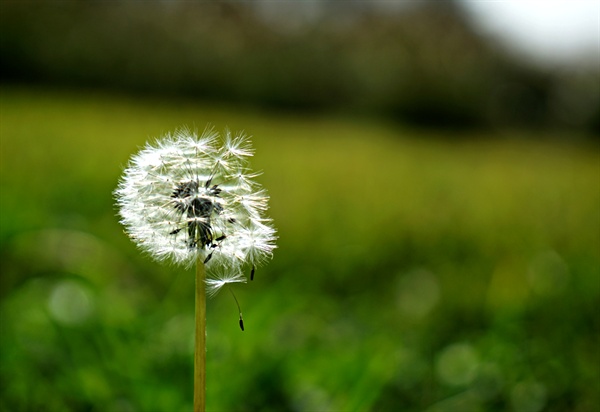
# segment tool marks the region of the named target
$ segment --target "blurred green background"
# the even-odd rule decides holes
[[[239,331],[235,302],[222,293],[208,303],[207,409],[218,411],[595,411],[600,403],[600,149],[598,143],[598,67],[581,64],[551,68],[524,61],[476,31],[457,2],[432,3],[392,13],[332,2],[313,20],[274,14],[271,3],[192,2],[2,2],[0,12],[1,114],[0,123],[0,411],[189,411],[192,407],[194,271],[157,264],[139,253],[119,225],[112,192],[128,159],[147,140],[185,125],[202,130],[207,123],[253,134],[256,151],[252,166],[265,172],[258,180],[270,191],[272,216],[280,237],[273,261],[257,272],[254,282],[234,288],[243,309],[246,331]]]

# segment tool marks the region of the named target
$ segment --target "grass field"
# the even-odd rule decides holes
[[[1,88],[0,340],[0,411],[190,411],[192,399],[194,272],[157,264],[137,251],[118,225],[112,192],[127,160],[146,140],[185,125],[202,131],[207,123],[253,134],[256,151],[252,166],[265,172],[259,179],[271,194],[271,214],[280,237],[273,262],[258,271],[254,282],[235,288],[244,313],[246,332],[238,330],[235,302],[223,293],[208,304],[207,409],[218,411],[364,411],[507,411],[591,411],[600,404],[600,153],[597,145],[518,133],[454,135],[418,132],[367,120],[275,113],[203,103],[134,98],[98,93],[5,87]]]

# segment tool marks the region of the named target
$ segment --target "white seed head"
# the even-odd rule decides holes
[[[216,269],[220,270],[216,277],[207,281],[209,292],[215,292],[227,283],[246,281],[241,272],[243,265],[255,267],[271,257],[275,247],[276,233],[271,220],[264,215],[268,208],[268,195],[254,179],[258,174],[249,169],[248,158],[254,155],[250,140],[244,133],[234,134],[226,130],[222,139],[212,128],[208,128],[199,136],[187,129],[182,129],[172,134],[167,134],[152,144],[147,144],[142,150],[132,157],[115,192],[122,223],[130,236],[141,249],[160,261],[169,260],[175,263],[190,266],[198,260],[206,263],[209,278]]]

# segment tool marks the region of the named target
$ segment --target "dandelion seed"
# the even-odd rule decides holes
[[[219,273],[206,280],[206,284],[208,285],[209,295],[213,296],[222,288],[230,284],[235,283],[246,283],[246,279],[241,272],[236,272],[232,274],[231,272],[220,271]]]
[[[205,130],[200,136],[186,129],[182,129],[173,134],[168,134],[154,143],[146,145],[140,152],[133,156],[115,192],[122,222],[128,234],[140,248],[158,261],[168,260],[188,267],[199,261],[205,263],[209,278],[206,283],[210,294],[215,294],[224,284],[246,281],[240,268],[246,265],[254,268],[270,258],[275,247],[276,233],[269,218],[265,216],[268,206],[268,195],[254,179],[258,174],[249,169],[248,158],[254,155],[249,138],[243,134],[236,134],[226,131],[222,140],[217,132],[212,129]],[[230,275],[224,277],[217,269],[229,271]],[[216,277],[211,279],[213,272]]]

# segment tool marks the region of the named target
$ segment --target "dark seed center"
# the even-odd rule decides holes
[[[182,214],[185,214],[188,219],[187,227],[188,231],[188,243],[190,248],[197,247],[216,246],[213,241],[214,236],[210,220],[213,212],[218,214],[222,211],[222,207],[208,198],[198,196],[199,183],[196,181],[188,181],[177,185],[171,196],[174,200],[174,208]],[[206,190],[208,196],[217,197],[221,191],[216,184]],[[181,230],[175,230],[170,234],[176,234]]]

